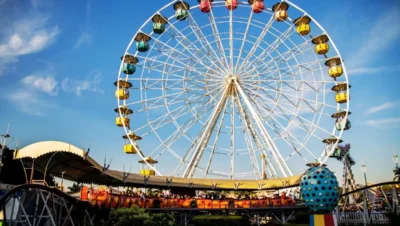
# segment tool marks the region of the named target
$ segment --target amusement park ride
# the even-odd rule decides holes
[[[324,166],[329,158],[335,158],[343,163],[343,193],[350,194],[345,197],[345,204],[356,204],[359,199],[358,193],[351,194],[357,189],[351,168],[355,163],[350,154],[350,144],[340,145],[344,133],[352,127],[349,120],[350,87],[344,62],[332,39],[322,26],[309,14],[288,0],[274,2],[261,0],[214,0],[174,0],[157,11],[141,26],[129,43],[121,59],[115,94],[117,103],[115,124],[125,130],[123,151],[140,164],[140,171],[134,173],[111,170],[106,163],[102,166],[89,156],[89,151],[66,143],[50,141],[36,143],[12,152],[9,157],[22,166],[26,185],[16,186],[0,200],[3,214],[12,225],[36,225],[41,221],[50,221],[49,225],[75,225],[77,217],[85,224],[93,225],[93,212],[112,208],[136,206],[152,209],[196,210],[201,209],[210,211],[224,209],[254,211],[274,212],[279,211],[292,215],[294,210],[309,207],[315,215],[315,219],[336,208],[340,194],[336,176]],[[252,200],[240,200],[142,199],[127,192],[124,187],[147,187],[189,192],[196,190],[263,191],[267,194],[280,190],[281,196]],[[60,171],[63,178],[84,184],[76,199],[52,187],[52,178],[61,176]],[[25,206],[26,197],[36,200],[42,208],[39,215],[37,208]],[[106,187],[94,191],[92,183],[122,188],[118,193]],[[3,136],[2,151],[8,149],[10,136],[8,132]],[[310,167],[304,175],[304,164]],[[299,200],[299,190],[303,200]]]

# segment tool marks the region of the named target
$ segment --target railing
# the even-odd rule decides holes
[[[339,224],[346,225],[363,224],[364,222],[364,214],[360,212],[341,212],[343,213],[338,213],[336,214],[338,221]],[[373,213],[369,215],[369,220],[371,224],[389,224],[389,220],[385,213]]]

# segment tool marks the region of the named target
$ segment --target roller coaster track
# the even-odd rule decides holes
[[[94,211],[88,202],[77,199],[57,189],[37,184],[23,184],[15,187],[8,191],[0,200],[0,209],[4,214],[3,225],[26,225],[30,226],[43,225],[61,226],[90,225],[94,225],[94,221],[95,215],[93,216]]]
[[[345,196],[358,192],[363,191],[363,190],[372,188],[380,186],[389,185],[398,185],[396,184],[400,185],[400,181],[392,181],[388,182],[384,182],[370,185],[359,188],[352,191],[341,194],[341,197]]]

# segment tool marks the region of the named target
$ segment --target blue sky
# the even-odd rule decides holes
[[[91,155],[101,163],[105,155],[114,157],[111,168],[122,169],[123,164],[137,166],[136,159],[126,157],[121,151],[123,131],[114,125],[116,103],[113,83],[116,79],[121,56],[131,38],[144,21],[165,4],[165,1],[152,1],[150,5],[142,1],[117,1],[113,2],[101,1],[0,0],[0,101],[1,105],[0,118],[0,130],[5,131],[9,120],[12,124],[11,134],[18,139],[20,147],[35,142],[45,140],[60,140],[80,146],[92,144]],[[364,163],[368,166],[368,178],[375,182],[392,179],[392,169],[394,165],[391,158],[394,152],[400,153],[400,92],[398,88],[400,69],[400,5],[398,1],[383,0],[381,1],[345,0],[332,1],[292,0],[299,6],[315,18],[331,36],[345,61],[352,87],[351,93],[352,129],[345,133],[343,140],[352,144],[352,154],[358,164],[353,168],[357,179],[361,179],[360,165]],[[338,164],[328,162],[339,172]]]

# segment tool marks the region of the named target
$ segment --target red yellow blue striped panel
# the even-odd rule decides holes
[[[331,214],[316,214],[314,215],[310,215],[310,226],[336,226],[338,225],[335,216]]]

